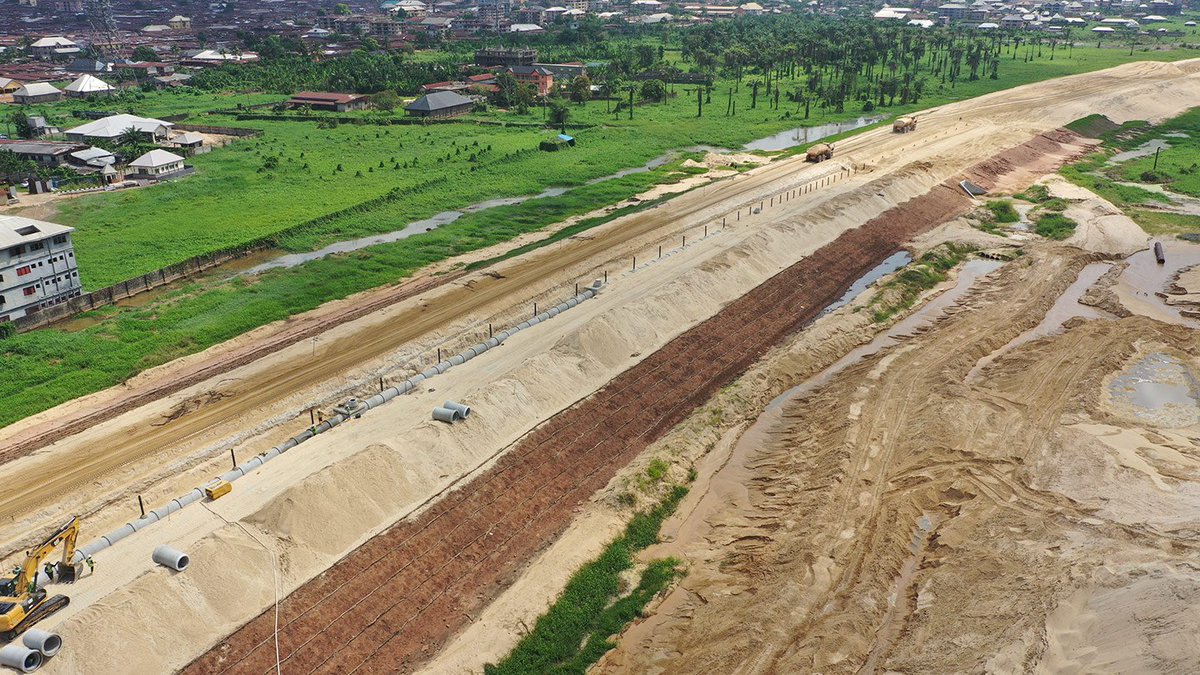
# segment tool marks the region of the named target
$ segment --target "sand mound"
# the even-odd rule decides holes
[[[1063,214],[1078,224],[1074,234],[1066,240],[1067,244],[1086,250],[1099,253],[1124,256],[1145,248],[1147,243],[1147,234],[1137,224],[1114,205],[1087,189],[1071,183],[1058,175],[1047,175],[1039,181],[1047,187],[1051,196],[1072,202]]]
[[[287,541],[302,544],[305,548],[328,554],[340,552],[361,537],[361,522],[382,522],[403,505],[410,491],[411,479],[400,454],[386,445],[378,444],[369,447],[338,465],[315,474],[283,492],[258,511],[246,518],[245,522]],[[346,509],[330,509],[328,504],[339,501],[354,506]]]

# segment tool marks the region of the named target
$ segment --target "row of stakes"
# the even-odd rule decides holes
[[[772,197],[758,203],[757,211],[753,204],[746,208],[746,216],[757,213],[762,213],[763,208],[774,207],[776,202],[781,204],[795,197],[804,196],[813,191],[834,183],[846,175],[851,175],[856,167],[849,169],[843,169],[839,172]],[[313,426],[318,423],[317,408],[311,407],[308,411],[308,420]],[[238,456],[233,448],[229,448],[229,460],[233,462],[233,468],[238,467]],[[142,495],[138,495],[138,511],[145,517],[145,504],[142,500]],[[379,377],[379,389],[382,393],[388,386],[384,377]],[[487,336],[490,340],[493,335],[492,323],[487,323]],[[688,246],[688,235],[684,234],[680,250]],[[725,231],[727,217],[721,217],[721,232]],[[442,363],[442,347],[438,347],[438,359],[435,363]],[[534,303],[532,316],[538,316],[538,303]],[[735,222],[742,220],[742,209],[738,209]],[[709,226],[705,225],[702,240],[707,239]],[[630,271],[637,271],[637,255],[635,258]],[[580,285],[575,282],[575,295],[580,294]],[[604,282],[608,284],[608,270],[604,270]],[[660,244],[658,259],[662,259],[662,248]],[[460,419],[465,418],[469,412],[465,412]],[[316,350],[315,343],[312,350]]]

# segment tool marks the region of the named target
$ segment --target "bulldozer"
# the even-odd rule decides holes
[[[43,572],[49,581],[72,582],[80,575],[85,564],[90,568],[92,564],[88,558],[74,563],[79,526],[79,517],[74,517],[27,553],[23,564],[13,569],[13,576],[0,579],[0,641],[8,643],[39,621],[69,605],[69,597],[62,595],[50,596],[39,581],[39,574]],[[61,560],[56,563],[46,563],[43,571],[43,562],[61,545],[62,551]]]
[[[834,148],[833,144],[823,143],[819,143],[807,149],[806,157],[806,161],[811,162],[818,163],[825,160],[832,159]]]
[[[917,126],[917,120],[915,116],[906,116],[895,119],[893,125],[893,129],[894,133],[907,133],[911,131],[915,131]]]

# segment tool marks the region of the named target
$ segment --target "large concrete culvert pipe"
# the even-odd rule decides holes
[[[441,407],[435,407],[432,412],[432,416],[434,420],[447,423],[454,423],[464,418],[460,411],[451,408]]]
[[[153,561],[158,564],[178,572],[184,571],[190,565],[190,559],[188,555],[169,546],[165,545],[160,545],[154,549],[152,556]]]
[[[465,419],[470,416],[471,408],[465,405],[451,400],[446,400],[442,407],[446,409],[457,411],[463,419]]]
[[[596,279],[591,285],[553,308],[515,326],[495,334],[489,339],[418,374],[395,386],[390,387],[362,402],[362,408],[354,410],[353,417],[357,417],[364,413],[416,388],[419,383],[438,376],[451,368],[500,345],[521,330],[545,321],[596,296],[604,285],[603,279]],[[80,562],[113,545],[132,534],[152,525],[188,505],[206,498],[205,489],[198,487],[146,515],[92,541],[77,550],[73,562]],[[258,455],[220,476],[221,480],[231,483],[302,443],[341,424],[352,417],[338,413],[266,452]],[[446,408],[438,408],[450,411],[458,420],[465,416],[463,412]],[[433,419],[439,419],[436,412]]]
[[[0,664],[24,673],[29,673],[37,670],[43,664],[44,658],[41,653],[22,644],[12,643],[0,648]]]
[[[22,642],[25,647],[36,651],[46,658],[52,657],[58,653],[62,647],[62,640],[60,636],[54,633],[38,629],[30,629],[22,635]]]

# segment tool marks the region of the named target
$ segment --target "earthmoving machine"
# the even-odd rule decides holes
[[[905,116],[895,119],[893,125],[893,131],[896,133],[907,133],[911,131],[915,131],[917,126],[917,121],[915,116]]]
[[[73,563],[79,529],[79,518],[75,517],[34,548],[27,552],[24,563],[13,570],[14,576],[0,579],[0,641],[7,642],[14,639],[37,622],[69,605],[69,597],[62,595],[49,596],[38,580],[44,562],[61,544],[62,554],[60,562],[45,564],[44,572],[49,581],[72,582],[81,574],[83,565],[91,566],[90,559]]]
[[[816,163],[827,160],[832,158],[834,149],[833,144],[824,143],[820,143],[808,148],[806,155],[806,161]]]

